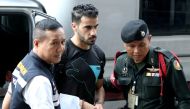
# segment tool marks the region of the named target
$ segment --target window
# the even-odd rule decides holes
[[[140,18],[146,21],[152,34],[161,36],[164,35],[169,35],[190,34],[190,1],[188,0],[141,0],[140,5]]]
[[[22,14],[18,14],[12,13],[6,14],[0,13],[0,47],[1,51],[0,64],[0,87],[4,84],[5,80],[5,75],[7,71],[13,71],[16,66],[20,60],[24,57],[29,50],[29,21],[27,16]]]

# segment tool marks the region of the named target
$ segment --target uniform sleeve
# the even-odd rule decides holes
[[[120,69],[121,63],[120,65],[121,62],[120,61],[122,60],[118,59],[114,61],[117,61],[114,63],[114,67],[113,71],[110,76],[111,77],[105,78],[104,79],[104,85],[105,89],[111,91],[116,92],[121,91],[121,88],[118,82],[118,72],[120,72],[121,68]]]
[[[119,72],[120,69],[118,60],[117,60],[114,66],[114,70],[113,71],[115,79],[118,79],[118,74],[120,71]]]
[[[120,91],[120,87],[118,83],[117,82],[117,72],[116,74],[117,70],[115,69],[118,69],[118,64],[117,63],[118,59],[117,61],[115,57],[114,60],[113,71],[109,77],[104,77],[104,87],[105,91],[113,92],[117,92]]]
[[[125,61],[122,60],[125,60],[125,56],[127,55],[122,56],[121,54],[121,56],[117,58],[114,66],[114,75],[117,80],[118,80],[119,73],[120,74],[121,74],[123,66],[125,65]]]
[[[167,77],[169,78],[171,79],[169,79],[174,93],[178,102],[179,109],[190,109],[190,89],[189,91],[188,87],[185,77],[182,66],[181,65],[175,58],[174,60],[172,60],[169,64],[168,72]]]
[[[52,87],[50,82],[47,77],[41,76],[37,76],[33,78],[28,84],[25,88],[23,92],[23,94],[25,101],[31,108],[32,109],[54,109],[52,93]]]

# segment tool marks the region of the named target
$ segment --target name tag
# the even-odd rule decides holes
[[[146,76],[151,77],[159,77],[159,73],[154,73],[148,72],[147,71]]]
[[[138,104],[138,96],[134,94],[131,93],[131,90],[128,94],[128,108],[131,109],[135,109],[135,105],[136,107]]]

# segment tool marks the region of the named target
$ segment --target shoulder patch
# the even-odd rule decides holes
[[[178,70],[182,70],[182,69],[178,61],[176,60],[174,60],[173,64],[175,69]]]

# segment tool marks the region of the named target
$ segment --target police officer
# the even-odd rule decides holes
[[[54,20],[49,19],[45,19],[40,21],[35,25],[34,32],[33,48],[30,53],[27,54],[19,63],[13,72],[13,79],[11,83],[12,83],[9,87],[2,104],[2,109],[60,109],[60,104],[68,109],[71,108],[73,109],[75,107],[83,109],[93,109],[96,107],[91,104],[88,103],[83,100],[79,100],[79,98],[70,96],[64,96],[63,100],[64,98],[65,99],[70,103],[68,104],[72,104],[72,107],[66,107],[67,105],[65,101],[60,103],[59,98],[58,92],[56,87],[55,84],[55,80],[53,74],[53,64],[60,62],[62,54],[65,50],[65,36],[64,31],[62,25],[58,22]]]
[[[64,50],[65,35],[64,32],[62,25],[57,22],[57,21],[49,19],[45,19],[43,20],[38,22],[34,30],[34,35],[33,46],[34,46],[30,53],[29,53],[19,62],[17,66],[13,72],[13,79],[6,95],[8,94],[8,98],[6,97],[5,96],[6,99],[4,103],[6,106],[3,105],[3,108],[9,107],[9,102],[10,104],[10,109],[60,109],[59,98],[58,92],[56,88],[55,83],[52,72],[52,65],[59,62],[61,60],[61,56]],[[10,96],[11,98],[11,103],[10,100]]]
[[[151,36],[147,24],[142,20],[132,20],[126,24],[123,28],[121,32],[121,38],[124,43],[125,51],[117,53],[116,60],[116,64],[114,70],[115,81],[111,80],[112,84],[112,87],[115,86],[123,91],[126,100],[126,104],[125,109],[131,108],[129,109],[177,109],[175,108],[184,109],[190,109],[190,93],[185,79],[183,70],[182,66],[176,56],[169,51],[158,47],[154,47],[150,46]]]

